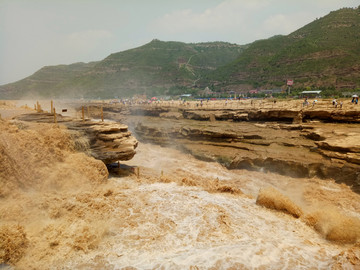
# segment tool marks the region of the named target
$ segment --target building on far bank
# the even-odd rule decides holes
[[[320,97],[321,90],[313,90],[311,91],[303,91],[299,94],[301,94],[301,98],[307,97],[311,98]]]

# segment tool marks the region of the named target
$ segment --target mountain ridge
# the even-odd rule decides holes
[[[42,97],[105,98],[132,96],[136,94],[159,95],[178,95],[184,93],[196,93],[207,87],[218,92],[234,91],[238,92],[254,89],[286,88],[286,79],[293,79],[297,89],[309,89],[318,88],[339,90],[360,88],[360,6],[357,8],[344,8],[330,13],[287,35],[277,35],[267,39],[258,40],[246,45],[241,45],[224,42],[185,43],[174,41],[162,41],[155,39],[143,46],[112,54],[100,61],[43,67],[32,75],[17,82],[0,86],[0,98],[20,98],[33,95]]]
[[[244,54],[234,61],[220,68],[208,76],[208,80],[212,80],[216,84],[222,81],[228,81],[224,88],[234,85],[250,85],[250,87],[278,87],[285,86],[286,79],[292,78],[297,83],[297,87],[332,87],[338,89],[360,87],[360,82],[359,78],[360,72],[360,9],[346,8],[331,12],[328,15],[314,21],[286,36],[277,36],[270,39],[256,41],[249,46]]]
[[[185,88],[194,84],[199,75],[209,70],[213,70],[236,57],[246,46],[222,42],[192,43],[187,43],[170,41],[166,42],[155,39],[143,46],[112,54],[100,61],[87,63],[77,63],[69,65],[48,66],[41,69],[30,76],[17,82],[0,86],[0,97],[10,95],[19,98],[24,94],[21,90],[25,89],[27,94],[35,94],[45,97],[91,97],[111,98],[115,96],[130,96],[134,94],[160,94],[166,91],[172,94],[180,93]]]

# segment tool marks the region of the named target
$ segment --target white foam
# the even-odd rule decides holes
[[[215,266],[219,260],[222,267],[226,264],[230,266],[240,263],[249,268],[264,266],[268,268],[289,268],[298,269],[308,267],[326,268],[334,255],[339,254],[339,248],[322,239],[319,235],[300,221],[284,214],[270,211],[256,205],[254,200],[242,197],[231,197],[218,194],[211,194],[194,187],[184,187],[173,184],[156,183],[149,185],[142,185],[140,191],[149,194],[149,206],[142,211],[159,217],[159,219],[172,221],[175,225],[173,230],[167,231],[165,236],[158,241],[142,239],[132,247],[120,245],[112,245],[111,252],[124,255],[119,258],[112,257],[108,260],[113,264],[119,266],[132,266],[144,269],[148,269],[162,267],[166,269],[178,269],[187,268],[192,265],[205,268]],[[157,230],[157,225],[150,223],[138,224],[136,230],[132,228],[115,236],[118,242],[129,234],[148,235]],[[226,228],[222,228],[218,218],[222,215],[227,216],[229,223]]]

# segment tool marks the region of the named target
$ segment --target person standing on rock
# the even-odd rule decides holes
[[[308,104],[308,99],[307,96],[304,100],[303,105],[304,108],[306,106],[307,107],[309,103]]]

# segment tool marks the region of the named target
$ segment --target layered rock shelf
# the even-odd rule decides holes
[[[295,177],[318,177],[348,184],[355,191],[360,192],[360,110],[356,105],[346,104],[346,108],[335,108],[331,106],[331,101],[322,101],[313,106],[303,107],[299,101],[291,101],[286,103],[248,104],[231,103],[226,106],[210,102],[202,106],[196,103],[162,106],[157,104],[137,106],[104,105],[104,113],[108,118],[123,119],[135,127],[134,132],[136,137],[140,140],[178,148],[190,153],[200,159],[219,162],[231,169],[242,169],[268,171]]]
[[[152,104],[133,105],[113,104],[101,104],[106,118],[120,120],[134,127],[133,133],[139,140],[182,149],[200,159],[219,162],[231,169],[241,169],[269,171],[294,177],[317,177],[325,179],[333,179],[340,183],[347,183],[355,192],[360,192],[360,107],[349,102],[337,107],[331,106],[331,100],[318,100],[315,105],[303,106],[302,100],[294,100],[273,102],[254,100],[232,101],[227,103],[223,101],[189,102],[160,102]],[[91,112],[99,117],[100,106],[95,104],[87,104]]]
[[[137,137],[142,140],[168,146],[176,146],[188,152],[201,159],[220,162],[231,169],[243,169],[269,171],[294,177],[318,177],[326,179],[331,178],[335,180],[352,186],[354,191],[360,192],[360,160],[359,137],[360,127],[346,125],[341,127],[333,124],[304,124],[300,125],[288,124],[280,124],[272,122],[264,123],[253,123],[245,122],[241,123],[215,122],[198,124],[198,122],[185,120],[181,121],[164,119],[160,122],[153,118],[147,117],[137,124],[135,131]],[[335,128],[342,129],[342,132],[332,130]]]
[[[360,106],[348,102],[342,107],[338,106],[335,108],[329,100],[319,101],[314,105],[305,106],[299,101],[290,100],[292,101],[281,102],[275,103],[256,101],[250,104],[249,101],[234,101],[225,107],[222,103],[213,104],[209,102],[200,107],[199,102],[195,103],[189,103],[189,105],[174,103],[162,103],[150,105],[146,104],[145,105],[123,106],[120,104],[108,104],[102,105],[105,113],[109,115],[120,114],[157,117],[177,119],[187,119],[203,121],[210,121],[214,120],[223,121],[269,121],[290,122],[298,123],[316,120],[316,121],[342,123],[360,123]],[[98,115],[100,106],[93,103],[91,111]]]
[[[237,110],[193,110],[185,109],[181,111],[182,118],[186,119],[210,121],[212,116],[217,120],[222,121],[222,120],[243,121],[278,121],[285,122],[302,122],[308,120],[318,120],[328,122],[360,123],[360,115],[359,111],[348,111],[334,110],[330,111],[322,110],[306,110],[298,109],[300,110],[282,109],[257,109],[245,110],[241,109]],[[145,109],[146,115],[151,115],[146,111]]]
[[[109,164],[118,161],[130,160],[135,155],[138,142],[131,134],[128,130],[128,126],[119,123],[107,121],[103,122],[90,120],[88,119],[84,121],[75,119],[57,114],[57,122],[63,124],[70,130],[76,146],[78,150],[85,152],[97,159],[102,160],[105,164]],[[25,121],[46,123],[50,123],[54,122],[54,115],[47,113],[34,113],[30,114],[24,114],[17,117],[18,120]]]

